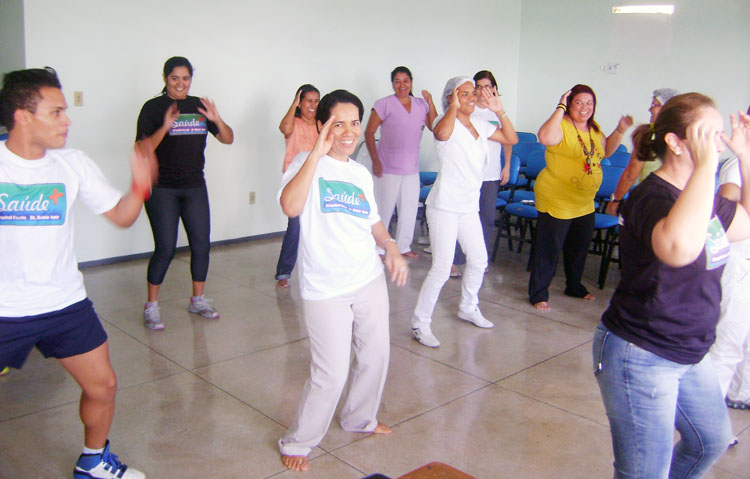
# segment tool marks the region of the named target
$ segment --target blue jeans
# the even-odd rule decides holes
[[[732,437],[730,422],[714,370],[708,354],[698,364],[682,365],[658,356],[622,339],[600,324],[596,329],[593,344],[594,371],[610,423],[614,454],[615,478],[664,479],[701,478],[727,449]],[[675,427],[682,438],[677,444],[673,444]]]
[[[278,280],[290,278],[296,262],[298,249],[300,230],[300,221],[299,217],[288,217],[288,222],[287,229],[283,238],[280,254],[278,261],[275,279]]]

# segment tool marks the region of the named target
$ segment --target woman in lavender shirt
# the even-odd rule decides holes
[[[438,115],[430,93],[426,90],[422,90],[422,98],[415,98],[412,94],[412,75],[409,69],[400,65],[391,72],[391,80],[395,94],[376,101],[365,131],[366,144],[372,160],[372,171],[374,178],[374,195],[384,224],[388,227],[395,208],[398,207],[398,224],[395,236],[400,252],[407,257],[417,257],[417,253],[410,251],[413,237],[418,204],[420,184],[419,179],[419,145],[424,127],[432,131],[432,123]],[[380,126],[381,136],[376,145],[375,133]]]

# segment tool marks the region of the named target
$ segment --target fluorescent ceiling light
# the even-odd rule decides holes
[[[624,6],[616,6],[612,7],[612,14],[634,14],[638,13],[643,14],[661,14],[672,15],[674,12],[674,5],[628,5]]]

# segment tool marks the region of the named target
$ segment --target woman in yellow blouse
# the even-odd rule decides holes
[[[628,128],[633,124],[632,116],[622,116],[616,129],[606,138],[594,119],[596,100],[595,93],[589,86],[579,84],[563,94],[555,110],[538,132],[538,140],[546,146],[546,166],[539,174],[534,187],[538,217],[529,283],[529,300],[535,308],[545,311],[550,309],[548,302],[548,288],[554,276],[559,252],[562,248],[566,282],[565,295],[591,300],[595,299],[581,283],[581,279],[589,246],[594,230],[594,198],[602,180],[601,160],[609,156],[616,150]]]

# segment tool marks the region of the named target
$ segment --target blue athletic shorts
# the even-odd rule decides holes
[[[52,357],[60,359],[82,354],[94,350],[107,340],[107,335],[89,299],[85,299],[61,310],[37,315],[14,318],[0,317],[0,367],[9,366],[20,369],[34,346],[46,357]]]

